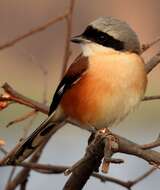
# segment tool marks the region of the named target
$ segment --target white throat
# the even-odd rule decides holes
[[[90,43],[85,43],[81,44],[82,50],[84,56],[91,56],[99,52],[109,53],[117,51],[112,48],[106,47],[105,47],[101,45],[95,43],[89,42]]]

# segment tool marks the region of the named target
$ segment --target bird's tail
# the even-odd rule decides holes
[[[44,141],[44,140],[59,129],[61,125],[61,122],[51,122],[49,117],[26,139],[21,143],[13,154],[11,154],[5,162],[5,164],[13,164],[20,163],[32,154]]]

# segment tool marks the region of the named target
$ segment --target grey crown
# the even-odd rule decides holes
[[[118,40],[119,40],[124,43],[125,50],[131,51],[139,53],[141,52],[140,43],[140,42],[137,35],[127,23],[125,22],[112,17],[101,17],[96,20],[88,24],[95,28],[103,32],[104,32]]]

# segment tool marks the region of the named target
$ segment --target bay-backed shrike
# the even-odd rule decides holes
[[[71,41],[80,44],[82,49],[82,54],[77,57],[68,70],[59,84],[55,93],[51,104],[48,118],[25,140],[22,143],[15,153],[7,161],[8,164],[18,163],[22,161],[35,151],[35,150],[43,141],[45,137],[49,136],[57,125],[67,121],[74,123],[82,128],[89,130],[96,129],[107,128],[118,123],[127,116],[127,114],[139,104],[144,95],[147,83],[147,77],[144,66],[144,62],[140,54],[141,50],[140,43],[136,34],[130,27],[128,24],[112,17],[102,17],[90,23],[82,34],[71,39]]]

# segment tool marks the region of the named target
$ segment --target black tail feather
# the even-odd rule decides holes
[[[19,163],[26,159],[28,157],[41,145],[44,140],[44,138],[48,137],[52,130],[54,129],[55,125],[58,125],[58,123],[51,123],[50,120],[47,119],[26,139],[25,139],[11,156],[7,159],[6,164],[10,164],[8,165]]]

